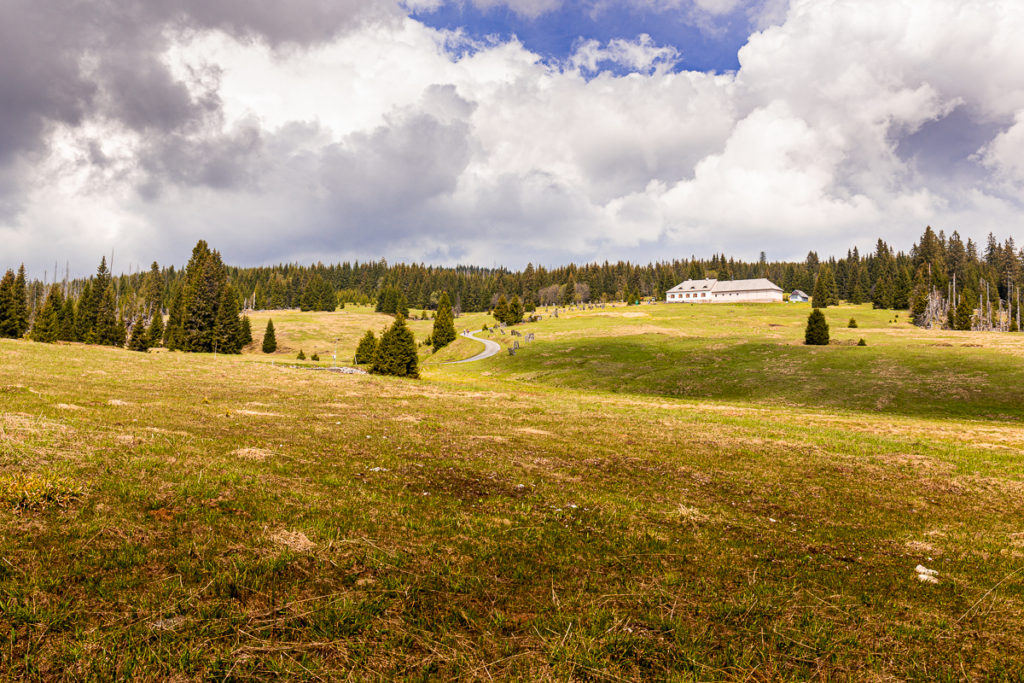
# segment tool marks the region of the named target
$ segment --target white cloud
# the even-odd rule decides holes
[[[34,186],[19,217],[0,223],[3,244],[43,265],[54,253],[83,256],[85,270],[115,241],[126,259],[184,261],[193,240],[204,236],[237,262],[279,261],[294,258],[400,258],[521,265],[526,262],[616,257],[625,250],[658,258],[725,251],[743,256],[801,257],[809,249],[838,254],[854,243],[869,249],[880,235],[905,249],[926,223],[977,238],[1016,224],[1024,175],[1024,40],[1024,4],[988,0],[794,0],[774,24],[749,37],[738,74],[675,73],[676,48],[656,45],[649,37],[582,43],[564,66],[552,65],[514,41],[474,43],[461,34],[435,31],[413,20],[366,24],[324,44],[286,50],[212,30],[176,37],[165,59],[196,102],[209,95],[219,102],[215,112],[159,143],[101,117],[57,129],[49,160],[5,169]],[[941,166],[924,173],[903,144],[919,132],[958,116],[986,135],[959,160],[974,170],[967,180],[944,178]],[[513,11],[540,17],[555,1],[514,3]],[[723,1],[703,8],[733,13],[755,7]],[[600,70],[611,64],[634,73],[619,76]],[[946,145],[931,137],[918,145]]]
[[[435,11],[441,8],[444,4],[444,0],[402,0],[402,5],[411,12],[422,12],[427,13]]]
[[[983,159],[986,164],[996,170],[1007,182],[1018,184],[1024,189],[1024,111],[1019,111],[1016,116],[1015,123],[1009,128],[997,136],[983,151]]]
[[[643,33],[635,40],[613,39],[603,47],[599,41],[593,40],[585,41],[579,45],[569,61],[572,67],[593,73],[599,71],[604,64],[614,64],[635,72],[646,73],[656,70],[668,70],[675,66],[680,58],[679,50],[671,46],[657,46],[649,35]]]

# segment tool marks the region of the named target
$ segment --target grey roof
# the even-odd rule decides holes
[[[704,291],[709,291],[714,287],[717,280],[713,279],[705,279],[701,280],[688,280],[676,286],[669,290],[669,293]]]
[[[719,281],[714,287],[712,291],[719,292],[759,291],[770,290],[781,292],[781,288],[765,278],[757,279],[725,281]]]
[[[791,294],[791,296],[801,296],[805,298],[809,298],[809,297],[806,293],[801,290],[794,290]]]

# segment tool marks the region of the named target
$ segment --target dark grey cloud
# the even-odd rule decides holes
[[[22,155],[45,154],[47,135],[56,124],[75,128],[90,118],[111,122],[144,135],[148,143],[138,167],[157,176],[144,181],[149,190],[166,180],[219,187],[235,186],[245,170],[232,167],[234,158],[244,160],[259,143],[259,134],[249,129],[227,133],[218,130],[220,103],[216,90],[216,74],[194,74],[196,82],[206,79],[206,88],[177,79],[160,58],[168,46],[168,33],[217,28],[243,40],[261,41],[278,49],[295,49],[329,40],[368,22],[396,17],[396,7],[388,2],[365,2],[361,0],[136,0],[3,0],[0,4],[0,179],[0,210],[14,211],[19,184],[15,167]],[[86,143],[89,158],[102,159],[102,150]]]
[[[55,3],[41,3],[30,0],[6,0],[0,4],[0,168],[9,165],[16,154],[37,150],[47,127],[54,123],[77,125],[91,111],[99,87],[83,75],[81,65],[85,41],[77,39],[63,27],[66,22],[73,22],[80,18],[80,12],[65,11]]]

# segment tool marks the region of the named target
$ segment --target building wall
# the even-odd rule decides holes
[[[666,303],[780,303],[784,301],[783,292],[774,290],[752,290],[750,291],[724,292],[697,292],[689,293],[691,298],[686,298],[686,293],[666,293]],[[676,298],[672,298],[672,294],[675,294]]]
[[[672,294],[666,294],[666,303],[710,303],[713,299],[711,292],[693,292],[687,293],[673,293],[678,298],[671,298]],[[686,298],[686,294],[690,294],[690,298]]]
[[[783,301],[783,292],[772,290],[753,290],[751,291],[726,292],[714,293],[713,301],[717,303],[774,303]]]

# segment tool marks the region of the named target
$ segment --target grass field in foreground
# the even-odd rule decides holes
[[[643,318],[576,319],[572,315],[535,325],[538,341],[514,358],[503,355],[479,367],[429,368],[423,382],[317,372],[255,362],[260,356],[214,357],[0,341],[0,669],[7,678],[296,679],[362,678],[775,680],[784,679],[1021,679],[1024,670],[1024,427],[1000,416],[1012,408],[1005,397],[994,421],[862,409],[855,393],[842,411],[765,403],[737,393],[726,401],[652,396],[641,378],[625,377],[613,394],[595,372],[584,373],[587,393],[568,388],[567,374],[526,382],[519,363],[573,345],[603,323],[613,327]],[[721,344],[731,344],[729,325],[750,324],[788,350],[799,330],[797,313],[750,309],[748,322],[721,323]],[[877,320],[861,332],[878,352],[915,333]],[[685,331],[688,312],[651,307],[649,314],[682,317],[657,325]],[[913,385],[928,368],[914,364],[888,381]],[[784,329],[762,326],[757,316],[793,316]],[[938,572],[937,585],[917,580],[918,563]],[[961,348],[936,347],[960,359]]]

